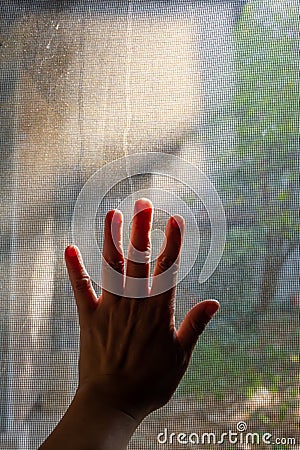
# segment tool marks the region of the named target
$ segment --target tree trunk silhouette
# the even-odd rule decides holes
[[[259,303],[255,310],[257,312],[264,312],[272,302],[275,296],[280,272],[290,252],[294,247],[294,245],[290,245],[287,249],[286,240],[281,232],[270,232],[268,235],[266,245],[266,257],[265,257],[263,273]]]

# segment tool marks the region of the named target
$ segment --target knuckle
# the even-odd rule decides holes
[[[107,262],[110,267],[111,267],[118,272],[122,273],[123,272],[124,262],[123,260],[108,260]]]
[[[189,323],[190,327],[194,332],[196,334],[199,336],[200,336],[206,327],[209,321],[208,317],[202,320],[198,320],[193,317],[189,317]]]
[[[172,262],[169,258],[165,257],[161,257],[163,258],[158,259],[157,263],[159,268],[161,271],[165,271],[171,267],[172,266]]]
[[[79,292],[81,292],[89,290],[92,286],[90,277],[86,275],[87,276],[83,276],[75,281],[75,290]]]
[[[133,245],[132,244],[129,246],[127,258],[130,262],[138,264],[149,264],[151,260],[151,253],[150,246],[148,245],[143,248],[145,249],[138,249]]]

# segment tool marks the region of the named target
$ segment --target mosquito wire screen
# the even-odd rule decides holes
[[[129,449],[225,448],[229,449],[300,448],[297,438],[297,313],[299,306],[296,205],[296,131],[297,91],[296,64],[297,2],[292,0],[110,1],[1,1],[0,65],[1,69],[1,248],[0,449],[21,450],[37,449],[64,413],[77,388],[79,343],[79,328],[76,307],[63,259],[64,249],[71,242],[78,243],[90,271],[94,268],[88,252],[101,247],[104,216],[109,209],[118,208],[124,212],[126,241],[135,198],[150,197],[154,206],[152,241],[154,258],[162,244],[167,217],[177,213],[183,215],[187,223],[176,302],[176,325],[180,323],[188,310],[200,300],[216,298],[222,304],[219,312],[200,338],[188,370],[170,403],[144,420],[131,439]],[[84,201],[94,203],[85,211]]]

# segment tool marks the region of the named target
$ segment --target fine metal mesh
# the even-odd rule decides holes
[[[200,300],[213,297],[220,301],[221,309],[198,343],[189,369],[170,403],[147,418],[133,436],[129,449],[236,448],[269,448],[265,442],[249,444],[245,441],[217,443],[222,433],[242,431],[236,424],[244,421],[248,431],[259,434],[270,433],[277,449],[287,448],[287,439],[297,437],[297,313],[299,306],[296,207],[296,3],[292,1],[182,1],[46,2],[1,2],[1,33],[0,37],[1,97],[1,245],[0,448],[14,450],[37,449],[62,416],[76,390],[79,335],[77,313],[63,260],[64,249],[72,240],[71,227],[73,211],[80,191],[94,173],[121,157],[127,157],[127,177],[111,187],[99,203],[95,227],[100,245],[104,213],[129,197],[160,189],[160,204],[154,215],[153,246],[158,249],[171,206],[180,214],[189,207],[200,234],[200,246],[186,276],[177,287],[176,324],[180,322],[188,310]],[[192,166],[207,176],[219,195],[226,214],[227,236],[223,256],[215,271],[205,283],[199,285],[199,276],[211,244],[210,220],[199,192],[195,192]],[[132,155],[156,152],[178,157],[173,165],[138,164]],[[193,248],[196,236],[191,232],[185,236],[185,249]],[[187,174],[181,158],[191,165],[191,185],[185,184]],[[98,188],[103,192],[106,180]],[[183,264],[190,265],[189,255]],[[290,441],[295,449],[299,443]]]

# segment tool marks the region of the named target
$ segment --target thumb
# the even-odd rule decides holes
[[[183,349],[190,356],[197,341],[199,336],[201,335],[207,325],[219,308],[219,303],[215,300],[206,300],[199,303],[195,306],[189,311],[181,324],[177,333],[177,337]]]

